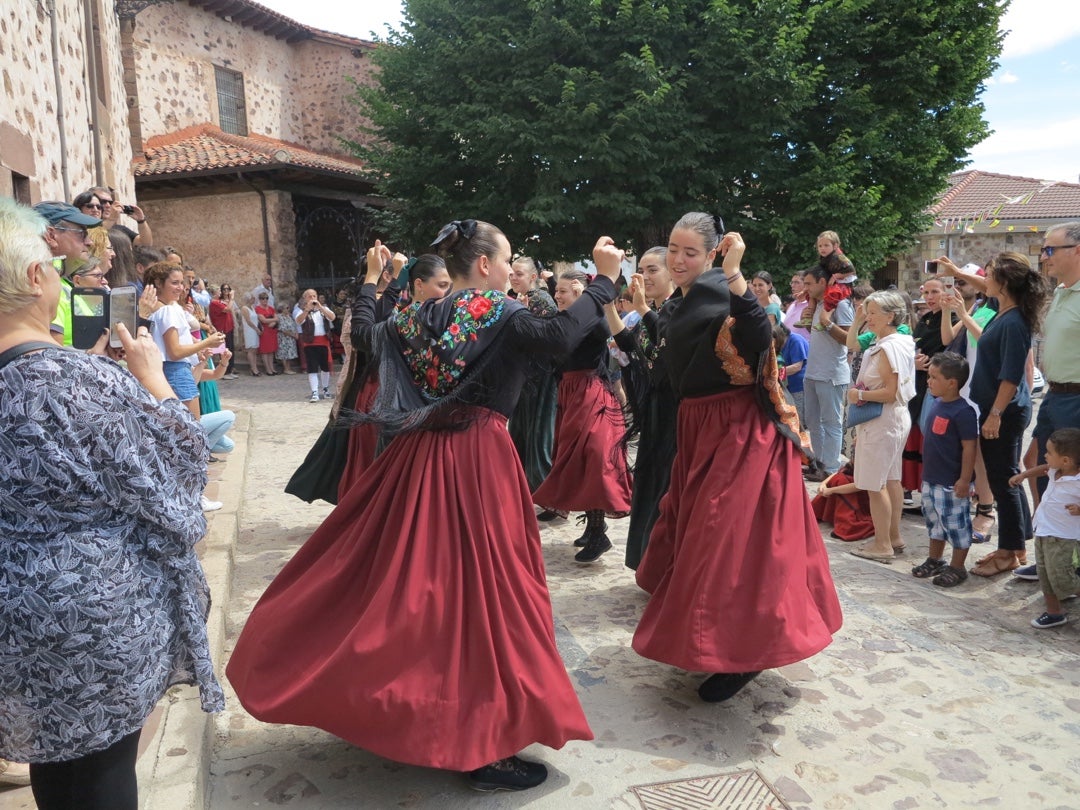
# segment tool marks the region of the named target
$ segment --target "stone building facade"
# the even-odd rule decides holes
[[[127,111],[119,46],[119,23],[112,0],[11,0],[0,5],[0,194],[9,194],[27,204],[47,199],[70,199],[95,183],[114,186],[123,198],[130,199],[135,192],[131,170],[132,153],[126,118]]]
[[[237,291],[251,290],[268,272],[280,293],[293,297],[301,286],[334,287],[355,273],[361,241],[371,236],[370,205],[379,203],[360,163],[350,158],[340,138],[359,139],[363,120],[347,99],[356,83],[372,82],[371,43],[310,28],[246,0],[178,0],[149,6],[137,13],[130,34],[137,83],[128,87],[129,104],[139,109],[140,142],[135,144],[134,172],[140,199],[154,224],[156,241],[180,247],[187,262],[212,281],[229,280]],[[309,240],[312,216],[338,225],[317,244]]]

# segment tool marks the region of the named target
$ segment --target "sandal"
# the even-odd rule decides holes
[[[971,573],[983,577],[991,577],[1019,568],[1022,563],[1013,556],[1007,558],[998,556],[995,554],[984,558],[977,563],[975,567],[971,569]]]
[[[251,373],[253,377],[260,377],[263,375],[259,372],[253,371]]]
[[[992,538],[993,534],[992,530],[985,533],[973,530],[971,542],[975,544],[988,543]]]
[[[969,574],[965,570],[953,567],[950,565],[945,565],[939,574],[932,579],[933,584],[942,587],[954,587],[967,580]]]
[[[947,566],[944,560],[927,557],[925,561],[918,565],[913,567],[912,571],[912,575],[917,578],[929,578],[934,576]]]

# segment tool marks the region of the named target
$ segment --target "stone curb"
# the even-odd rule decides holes
[[[145,810],[205,810],[209,801],[208,780],[215,742],[214,715],[202,712],[197,689],[178,685],[169,690],[159,706],[161,717],[153,737],[138,763],[137,772],[140,789],[140,809]],[[251,413],[246,411],[237,411],[237,420],[230,434],[237,445],[224,463],[211,466],[211,480],[207,490],[208,497],[223,502],[222,510],[208,514],[208,532],[198,549],[212,596],[208,625],[210,649],[219,679],[223,677],[223,656],[227,610],[230,597],[234,558],[249,451]],[[222,468],[220,475],[215,475],[217,466]]]

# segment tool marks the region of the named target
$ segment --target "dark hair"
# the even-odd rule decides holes
[[[760,279],[766,282],[770,288],[770,292],[772,292],[774,288],[773,278],[772,278],[771,274],[766,271],[759,271],[753,274],[752,279]]]
[[[166,262],[158,262],[153,264],[145,270],[143,280],[145,285],[151,285],[156,287],[166,281],[173,272],[182,272],[181,266]]]
[[[988,277],[992,274],[994,279],[1014,301],[1028,327],[1035,333],[1040,332],[1044,308],[1050,293],[1049,285],[1045,277],[1033,269],[1026,256],[1013,252],[1003,252],[992,259],[985,268]]]
[[[820,264],[819,264],[809,268],[805,271],[805,277],[813,277],[816,281],[828,280],[831,274]]]
[[[492,259],[497,253],[499,248],[498,237],[503,235],[501,230],[487,222],[476,220],[456,220],[444,226],[430,246],[433,251],[444,258],[448,272],[455,279],[467,277],[474,262],[482,256]]]
[[[855,273],[855,268],[851,261],[843,254],[839,252],[834,252],[823,258],[820,263],[830,275],[837,274],[850,275]]]
[[[166,259],[169,254],[179,256],[182,265],[184,262],[184,256],[182,252],[178,249],[174,247],[170,246],[164,246],[162,249],[164,252]]]
[[[419,280],[429,281],[438,270],[446,268],[446,264],[442,257],[437,255],[428,253],[418,257],[409,270],[409,287],[410,293],[414,292],[414,281]]]
[[[778,352],[786,343],[790,334],[788,329],[783,324],[778,322],[772,326],[772,335],[774,343]]]
[[[151,246],[139,244],[133,244],[132,249],[135,263],[146,268],[154,264],[165,261],[166,255],[161,249]]]
[[[722,219],[718,216],[702,212],[690,212],[683,215],[671,230],[684,229],[693,231],[702,236],[706,253],[714,250],[718,245],[724,233],[724,225]]]
[[[874,292],[874,288],[867,282],[863,281],[854,285],[852,291],[853,297],[860,300],[864,299]]]
[[[108,234],[109,242],[115,254],[109,274],[109,282],[111,286],[117,286],[133,284],[138,278],[136,270],[131,239],[119,229],[109,229]]]
[[[959,389],[968,381],[970,371],[968,362],[965,357],[955,352],[943,351],[933,355],[928,364],[937,369],[944,379],[956,381]]]
[[[1053,442],[1055,451],[1060,455],[1068,457],[1075,463],[1080,463],[1080,428],[1062,428],[1054,431],[1049,437],[1048,441]]]
[[[559,273],[558,280],[578,281],[584,286],[589,286],[589,281],[588,276],[582,271],[575,268],[569,268]]]
[[[96,190],[93,189],[83,192],[76,196],[72,202],[73,206],[80,209],[91,203],[93,199],[98,197]]]

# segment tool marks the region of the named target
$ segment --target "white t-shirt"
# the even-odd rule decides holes
[[[1080,504],[1080,475],[1068,476],[1058,475],[1058,471],[1050,469],[1047,487],[1033,518],[1033,526],[1037,536],[1048,536],[1071,540],[1080,541],[1080,517],[1070,515],[1065,508],[1070,504]]]
[[[328,334],[326,320],[320,311],[308,312],[308,317],[314,325],[314,336],[324,336]],[[302,324],[299,324],[299,317],[304,311],[301,305],[297,304],[293,310],[293,318],[298,321],[298,324],[302,331]]]
[[[188,315],[179,304],[173,303],[161,307],[151,315],[149,319],[152,327],[152,336],[163,357],[166,361],[170,360],[166,348],[164,340],[165,333],[170,329],[176,328],[179,345],[184,346],[190,346],[195,342],[190,329]],[[194,366],[198,361],[197,355],[193,354],[180,360]]]

